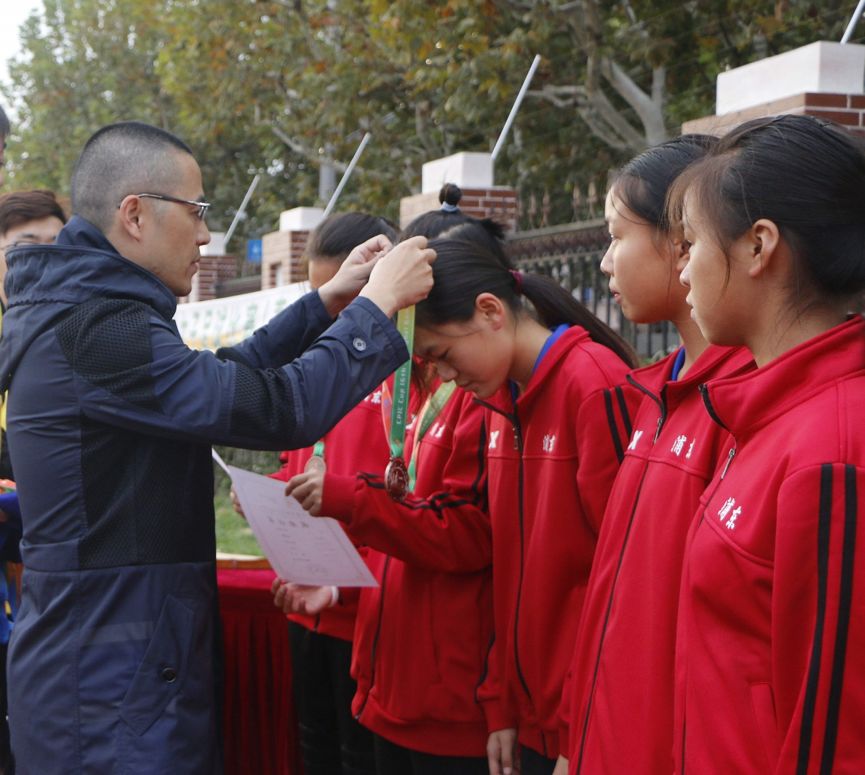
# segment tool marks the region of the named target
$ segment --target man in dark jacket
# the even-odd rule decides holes
[[[187,349],[172,322],[177,296],[189,293],[201,246],[209,241],[200,169],[188,148],[174,136],[148,125],[130,122],[104,127],[88,141],[72,175],[72,218],[52,246],[14,248],[8,255],[8,308],[0,352],[0,390],[8,389],[9,445],[17,477],[23,520],[24,594],[10,648],[9,683],[13,748],[21,774],[82,773],[219,773],[217,617],[211,444],[282,448],[312,444],[409,356],[390,318],[396,310],[425,296],[431,286],[431,253],[423,240],[404,243],[379,260],[388,243],[381,237],[356,250],[335,280],[289,307],[243,343],[215,354]]]

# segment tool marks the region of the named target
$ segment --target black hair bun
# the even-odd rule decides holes
[[[450,183],[446,183],[441,189],[439,195],[439,201],[440,203],[449,205],[454,207],[458,205],[462,197],[462,191],[456,184]]]

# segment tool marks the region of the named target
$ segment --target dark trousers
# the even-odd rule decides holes
[[[532,749],[521,746],[520,751],[521,771],[521,775],[552,775],[556,764],[556,760],[547,758]]]
[[[289,629],[295,702],[299,725],[300,744],[305,775],[374,775],[375,769],[372,734],[355,721],[351,713],[351,702],[356,690],[355,682],[349,677],[352,643],[314,632],[290,621]]]
[[[489,770],[486,758],[440,756],[418,752],[397,745],[374,734],[376,766],[377,775],[488,775]]]

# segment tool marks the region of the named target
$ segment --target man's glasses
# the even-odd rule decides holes
[[[187,200],[167,195],[152,193],[140,193],[135,195],[141,198],[149,198],[171,202],[175,203],[188,205],[196,208],[195,214],[200,220],[204,220],[208,209],[211,205],[210,203],[191,200]]]

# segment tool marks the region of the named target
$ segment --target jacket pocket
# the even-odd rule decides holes
[[[157,621],[149,644],[121,704],[120,715],[131,730],[139,736],[144,735],[162,714],[169,703],[178,693],[183,685],[190,651],[195,631],[195,612],[177,598],[167,596]]]
[[[750,695],[752,707],[756,721],[756,728],[762,742],[770,770],[774,770],[778,760],[779,750],[777,725],[773,693],[771,685],[767,683],[750,684]]]

